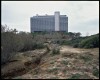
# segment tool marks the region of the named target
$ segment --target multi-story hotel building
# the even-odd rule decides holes
[[[46,15],[42,16],[38,15],[31,17],[30,20],[31,32],[42,31],[63,31],[68,32],[68,17],[65,15],[60,15],[60,12],[57,11],[57,13],[56,11],[54,15]]]

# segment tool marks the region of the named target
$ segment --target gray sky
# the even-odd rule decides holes
[[[71,32],[80,32],[83,34],[81,35],[86,35],[88,31],[89,35],[98,33],[99,31],[99,1],[2,1],[1,4],[2,4],[1,7],[1,20],[3,25],[6,24],[8,25],[8,27],[13,29],[15,28],[19,31],[23,31],[30,32],[30,17],[37,15],[35,14],[43,15],[47,14],[50,15],[54,15],[55,10],[56,11],[60,11],[60,14],[63,15],[67,15],[68,17],[68,31]]]

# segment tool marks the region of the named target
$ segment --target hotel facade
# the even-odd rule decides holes
[[[31,17],[30,20],[31,32],[35,32],[44,31],[50,31],[48,32],[53,31],[61,31],[62,32],[63,31],[68,32],[68,17],[65,15],[60,15],[60,11],[59,13],[58,11],[53,14],[55,15],[46,15],[42,16],[38,15]]]

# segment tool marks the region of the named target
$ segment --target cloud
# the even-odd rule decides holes
[[[63,15],[67,15],[68,17],[68,21],[69,27],[68,27],[70,32],[78,32],[76,31],[86,33],[87,31],[91,33],[91,34],[95,34],[92,32],[91,31],[95,30],[95,33],[97,33],[99,28],[99,1],[2,1],[2,6],[1,11],[2,9],[1,15],[2,17],[1,18],[2,24],[6,24],[9,25],[10,28],[16,28],[18,30],[28,31],[29,33],[30,29],[30,17],[31,17],[37,14],[42,15],[48,14],[49,15],[53,15],[55,11],[60,11],[60,14]]]
[[[74,32],[81,32],[83,36],[86,36],[87,31],[89,34],[90,35],[94,34],[99,33],[99,26],[98,28],[99,24],[99,19],[97,18],[92,20],[81,22],[80,22],[72,27],[71,27],[70,31],[71,30]]]

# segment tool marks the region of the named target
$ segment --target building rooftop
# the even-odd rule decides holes
[[[54,17],[54,15],[35,15],[37,16],[32,16],[35,17]],[[67,17],[67,15],[59,15],[62,17]]]

